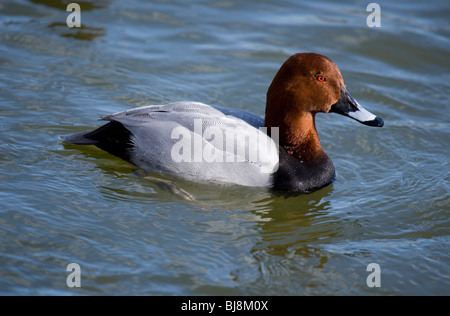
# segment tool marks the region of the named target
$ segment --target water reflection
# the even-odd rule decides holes
[[[320,223],[320,217],[328,216],[328,210],[331,209],[331,202],[326,198],[333,192],[333,186],[331,185],[310,194],[305,194],[294,197],[274,197],[266,204],[265,209],[270,211],[261,212],[255,211],[261,214],[262,220],[258,222],[259,231],[262,238],[254,247],[253,252],[256,253],[262,250],[273,255],[285,257],[291,256],[295,253],[301,253],[307,256],[312,255],[308,245],[321,239],[334,237],[337,233],[314,225]]]
[[[82,17],[81,21],[82,21],[81,27],[74,27],[70,28],[65,22],[53,22],[48,25],[49,28],[56,31],[63,37],[70,37],[79,40],[85,40],[92,41],[97,37],[105,35],[105,29],[102,27],[97,27],[89,26],[83,23],[85,21]],[[33,3],[43,5],[60,10],[64,13],[63,17],[67,17],[71,12],[66,10],[68,4],[73,1],[53,0],[29,0]],[[92,11],[98,9],[102,9],[106,8],[109,3],[108,1],[76,1],[76,3],[80,5],[81,10],[81,14],[86,11]]]
[[[62,37],[69,37],[80,40],[89,40],[89,41],[93,40],[97,37],[104,36],[105,34],[105,29],[101,27],[90,27],[82,24],[80,28],[76,27],[70,28],[65,23],[57,22],[53,22],[48,25],[48,27],[54,29],[58,31]]]

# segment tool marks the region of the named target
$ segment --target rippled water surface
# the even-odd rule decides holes
[[[67,28],[66,1],[34,0],[4,0],[0,7],[0,294],[29,295],[125,294],[167,295],[446,295],[450,294],[449,255],[450,36],[449,1],[380,1],[381,27],[369,28],[366,23],[368,2],[360,1],[174,1],[80,1],[82,28]],[[311,51],[327,55],[337,63],[354,97],[365,107],[386,120],[384,128],[371,128],[336,114],[319,114],[316,121],[322,145],[336,165],[337,179],[333,184],[309,195],[284,196],[253,188],[209,186],[177,181],[179,186],[196,198],[190,202],[158,182],[142,178],[132,166],[96,148],[61,144],[61,137],[99,126],[98,117],[138,106],[184,100],[245,109],[264,115],[265,93],[278,68],[291,53]],[[69,288],[66,283],[68,263],[78,263],[81,268],[81,288]],[[381,287],[368,287],[368,263],[378,263],[381,269]]]

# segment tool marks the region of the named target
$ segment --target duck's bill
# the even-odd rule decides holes
[[[331,108],[330,112],[333,112],[350,117],[358,121],[363,124],[370,126],[381,127],[384,125],[384,120],[376,116],[362,107],[350,94],[341,84],[341,94],[340,98]]]

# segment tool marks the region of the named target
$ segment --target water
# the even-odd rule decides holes
[[[362,1],[265,1],[82,1],[81,29],[67,28],[65,7],[69,1],[23,0],[2,0],[0,8],[0,294],[27,295],[129,294],[157,295],[448,295],[450,287],[449,262],[449,158],[450,6],[448,1],[381,1],[381,28],[368,28],[366,3]],[[98,117],[142,105],[188,100],[264,113],[265,93],[276,71],[290,54],[309,50],[327,55],[337,63],[353,95],[366,108],[386,120],[383,128],[369,128],[342,116],[318,114],[317,121],[320,141],[336,166],[337,178],[333,184],[309,195],[281,196],[259,189],[200,185],[177,180],[179,186],[197,198],[190,202],[159,184],[140,177],[132,166],[95,148],[63,145],[60,137],[99,126]],[[81,288],[71,288],[66,285],[68,263],[78,263],[81,268]],[[380,264],[381,288],[366,285],[368,263]]]

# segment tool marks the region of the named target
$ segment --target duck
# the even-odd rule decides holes
[[[211,105],[190,101],[181,101],[159,105],[150,105],[131,109],[102,117],[107,123],[94,130],[74,134],[62,139],[65,143],[79,145],[93,145],[130,163],[141,170],[166,174],[196,182],[268,188],[272,190],[306,193],[312,192],[332,183],[336,177],[334,164],[321,146],[315,123],[316,113],[335,113],[349,117],[367,126],[383,127],[384,121],[361,106],[349,92],[338,67],[331,59],[321,54],[304,52],[292,55],[282,65],[274,77],[267,91],[265,117],[245,110]]]

